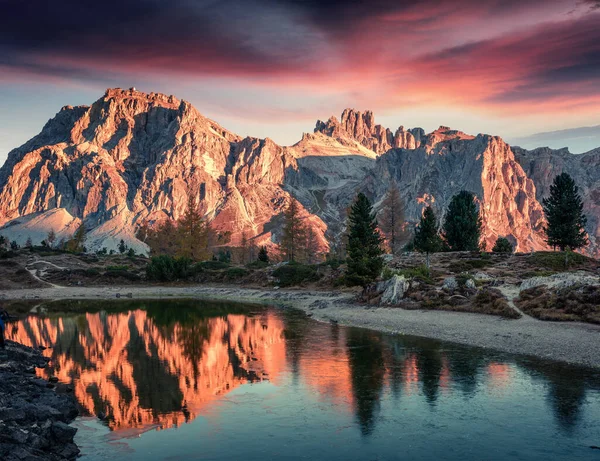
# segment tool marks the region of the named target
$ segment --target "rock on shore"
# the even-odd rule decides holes
[[[47,359],[38,351],[7,340],[6,353],[0,352],[0,459],[7,461],[26,460],[30,461],[45,460],[74,460],[80,452],[72,440],[78,430],[68,425],[79,414],[73,394],[57,393],[54,385],[35,376],[35,368],[47,367]]]

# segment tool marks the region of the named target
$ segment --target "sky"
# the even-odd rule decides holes
[[[552,147],[569,146],[576,154],[598,146],[598,130],[581,138],[582,128],[600,126],[600,0],[369,0],[107,0],[103,1],[73,0],[0,0],[0,163],[8,152],[38,133],[46,122],[64,105],[88,105],[100,98],[109,86],[167,93],[189,101],[202,113],[240,135],[268,137],[285,146],[299,141],[303,132],[312,132],[316,121],[339,115],[345,107],[374,111],[377,122],[391,128],[421,126],[428,132],[443,124],[472,134],[487,133],[517,141],[527,148],[540,141]],[[541,138],[536,133],[552,133]]]

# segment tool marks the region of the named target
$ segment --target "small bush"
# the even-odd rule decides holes
[[[449,270],[454,273],[458,273],[467,272],[474,269],[481,269],[487,267],[491,262],[491,258],[484,258],[480,259],[459,260],[452,262],[449,266]]]
[[[537,252],[531,255],[530,260],[533,265],[537,267],[557,271],[561,271],[566,269],[565,264],[567,258],[565,252]],[[578,253],[572,252],[568,252],[568,268],[575,268],[591,262],[594,263],[594,260]]]
[[[513,253],[513,247],[512,245],[507,238],[503,237],[498,237],[493,248],[492,247],[492,252],[497,253],[509,253],[507,254]]]
[[[318,281],[321,277],[317,270],[317,267],[312,265],[294,264],[288,264],[280,267],[273,271],[273,276],[279,279],[279,285],[283,287],[298,285],[305,283],[314,282]]]
[[[243,268],[237,267],[230,267],[232,268],[228,268],[225,272],[225,275],[227,279],[238,279],[243,277],[249,274],[249,271]]]
[[[175,258],[167,255],[153,256],[146,267],[146,272],[149,280],[160,281],[173,281],[187,278],[191,272],[191,260],[187,258]]]
[[[127,271],[129,268],[129,266],[123,265],[109,265],[111,266],[107,266],[106,269],[108,271]]]
[[[85,270],[85,274],[88,276],[95,276],[100,275],[100,271],[96,268],[89,268]]]
[[[256,260],[246,265],[246,267],[253,269],[260,269],[265,268],[269,266],[269,263],[264,261],[258,260]]]
[[[428,283],[432,283],[431,273],[429,269],[425,265],[421,265],[411,268],[407,268],[399,270],[395,270],[388,267],[385,267],[382,273],[382,277],[384,280],[388,280],[395,275],[399,275],[403,276],[407,279],[416,279],[420,281]]]
[[[105,276],[106,276],[114,278],[122,278],[126,279],[130,281],[135,281],[140,280],[140,276],[138,274],[124,270],[111,270],[113,271],[109,271],[105,272]]]
[[[474,282],[474,279],[470,274],[466,273],[461,273],[456,276],[456,280],[457,282],[459,287],[465,287],[468,280],[473,280]]]
[[[230,267],[231,267],[229,263],[224,261],[214,260],[210,260],[208,261],[204,261],[197,264],[197,266],[201,267],[202,269],[211,270],[217,270],[226,269]]]

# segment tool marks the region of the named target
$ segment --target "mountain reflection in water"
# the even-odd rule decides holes
[[[113,305],[105,303],[83,303],[86,313],[69,313],[44,317],[33,315],[11,325],[7,332],[8,338],[30,346],[53,346],[43,352],[51,359],[50,368],[37,371],[42,376],[56,375],[61,382],[69,383],[86,413],[105,416],[104,421],[114,432],[140,433],[152,428],[165,429],[195,420],[210,404],[225,398],[229,392],[249,382],[268,381],[276,386],[281,381],[290,379],[309,389],[314,397],[335,407],[335,411],[353,417],[363,437],[369,437],[378,423],[384,393],[396,400],[412,397],[421,399],[433,410],[443,394],[457,394],[469,399],[481,392],[500,399],[510,395],[512,383],[517,375],[533,383],[542,381],[559,430],[567,434],[577,426],[588,392],[598,393],[600,387],[597,373],[589,370],[511,356],[411,337],[395,337],[371,331],[317,323],[296,312],[257,307],[193,301],[131,301]]]

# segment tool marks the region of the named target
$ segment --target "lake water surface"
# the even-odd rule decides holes
[[[396,336],[313,321],[297,311],[241,305],[195,301],[131,301],[119,303],[90,302],[54,308],[72,313],[31,316],[9,327],[8,338],[32,346],[53,345],[43,353],[52,358],[49,370],[39,370],[43,376],[53,375],[71,385],[84,414],[75,424],[79,429],[76,439],[86,460],[270,460],[600,460],[600,451],[589,448],[600,443],[600,372],[413,337]]]

